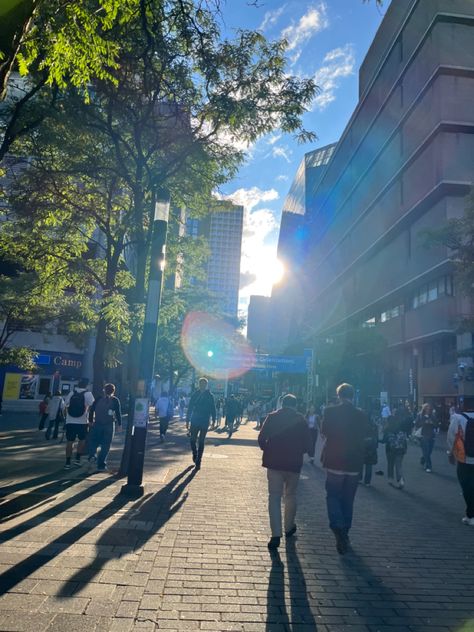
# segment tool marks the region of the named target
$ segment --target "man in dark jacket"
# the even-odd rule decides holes
[[[303,462],[303,455],[309,451],[311,443],[309,430],[304,416],[296,411],[297,401],[295,396],[288,394],[282,400],[282,408],[268,415],[258,436],[259,445],[263,452],[262,464],[267,470],[270,524],[272,536],[268,544],[270,550],[278,548],[282,534],[281,501],[284,495],[284,520],[285,534],[288,539],[296,532],[295,518],[296,514],[296,495],[299,478]]]
[[[347,553],[349,542],[348,534],[352,524],[353,506],[358,483],[358,476],[363,464],[364,458],[365,439],[370,435],[370,423],[367,415],[353,405],[354,389],[350,384],[343,383],[337,388],[338,404],[326,407],[324,411],[321,433],[326,440],[321,457],[322,463],[327,472],[326,488],[327,498],[327,508],[330,526],[335,535],[337,551],[341,554]]]
[[[199,383],[199,389],[194,392],[190,399],[187,411],[186,422],[190,424],[190,440],[193,458],[196,470],[200,470],[206,435],[209,427],[209,422],[211,417],[214,424],[216,420],[216,409],[214,397],[208,389],[208,380],[205,378],[200,378]]]

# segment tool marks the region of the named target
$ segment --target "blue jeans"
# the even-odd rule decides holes
[[[104,469],[106,465],[106,458],[108,454],[114,434],[114,423],[106,424],[100,424],[94,423],[88,437],[88,457],[90,459],[96,456],[97,448],[100,447],[100,451],[98,456],[97,465],[97,469]]]
[[[421,438],[421,446],[423,458],[423,464],[426,469],[432,469],[431,457],[433,450],[435,441],[434,438],[432,439]]]
[[[327,471],[326,488],[326,499],[329,522],[331,530],[343,530],[347,531],[351,528],[353,513],[353,506],[358,484],[358,475],[335,474]]]

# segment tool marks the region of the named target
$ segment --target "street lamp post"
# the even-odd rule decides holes
[[[141,497],[144,492],[142,481],[149,410],[151,385],[155,374],[155,361],[158,324],[163,278],[167,230],[170,202],[168,193],[162,192],[155,205],[155,211],[152,235],[150,268],[145,318],[141,345],[138,380],[132,407],[133,414],[131,444],[128,468],[127,484],[121,488],[121,494],[134,498]]]

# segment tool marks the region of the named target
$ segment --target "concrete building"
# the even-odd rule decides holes
[[[187,218],[187,233],[195,237],[204,236],[209,243],[210,253],[207,268],[207,288],[215,295],[224,314],[236,319],[238,315],[238,300],[240,277],[240,269],[244,210],[242,206],[232,205],[232,207],[214,211],[204,218],[200,219]]]
[[[388,347],[379,386],[391,399],[410,397],[418,403],[430,401],[444,410],[457,396],[474,397],[474,384],[467,379],[473,356],[459,359],[459,350],[472,349],[472,334],[457,335],[461,317],[473,314],[471,303],[456,291],[449,253],[444,247],[424,248],[423,232],[463,213],[474,176],[474,4],[473,0],[395,0],[390,5],[359,72],[359,102],[322,175],[306,189],[305,213],[302,220],[304,245],[299,255],[305,301],[303,324],[314,336],[332,336],[355,328],[375,327],[387,341]]]
[[[271,303],[271,297],[251,294],[248,307],[247,330],[247,338],[254,350],[260,353],[268,352],[269,348],[269,329],[268,325],[270,317]]]

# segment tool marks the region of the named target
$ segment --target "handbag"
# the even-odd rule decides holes
[[[418,439],[421,439],[422,437],[422,428],[421,426],[415,430],[413,434],[414,437]]]

